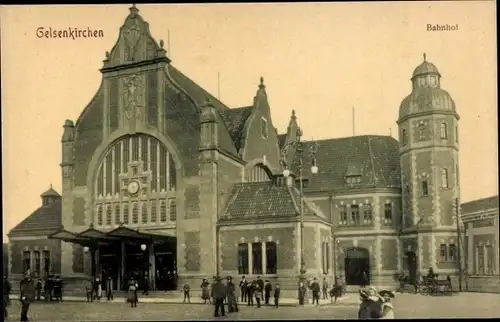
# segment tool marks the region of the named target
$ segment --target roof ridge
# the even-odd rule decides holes
[[[373,158],[373,154],[371,146],[371,137],[367,137],[368,142],[368,146],[370,161],[372,168],[373,177],[374,181],[374,185],[376,188],[378,179],[376,174],[374,162]]]

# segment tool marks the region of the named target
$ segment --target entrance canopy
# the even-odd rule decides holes
[[[109,232],[101,231],[92,227],[80,233],[73,233],[64,229],[62,229],[48,236],[51,239],[57,239],[89,247],[101,244],[111,244],[116,242],[137,243],[154,243],[171,242],[175,240],[174,236],[161,235],[132,229],[124,226],[121,226]]]

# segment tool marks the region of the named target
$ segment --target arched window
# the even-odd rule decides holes
[[[143,204],[142,202],[142,212],[141,221],[143,224],[147,224],[148,222],[148,205],[145,201]]]
[[[162,200],[160,206],[160,222],[163,223],[167,222],[167,210],[166,201],[164,200]]]
[[[427,180],[423,180],[422,183],[422,196],[428,196],[428,184]]]
[[[121,217],[124,224],[136,224],[145,225],[152,221],[156,222],[158,218],[157,208],[159,200],[174,200],[176,196],[177,184],[176,167],[173,157],[164,144],[153,136],[141,134],[123,136],[112,144],[105,153],[97,169],[94,189],[95,205],[101,207],[110,202],[115,205],[111,210],[112,216],[114,210],[114,224],[118,226]],[[102,224],[103,218],[99,220],[98,207],[96,209],[97,222]],[[132,201],[132,209],[124,206]],[[109,222],[106,216],[106,225],[113,225],[113,221]],[[151,204],[151,217],[148,213]],[[165,222],[169,219],[165,217]],[[130,219],[130,210],[132,211]]]
[[[277,243],[275,242],[266,242],[266,274],[277,274]]]
[[[447,139],[447,124],[443,122],[443,123],[440,124],[440,138],[443,139]]]
[[[249,253],[248,244],[246,243],[241,243],[239,244],[238,245],[238,274],[241,275],[245,275],[249,274],[249,266],[248,257]]]
[[[112,209],[111,204],[107,204],[109,205],[106,205],[106,225],[108,225],[108,226],[112,224]]]
[[[120,214],[121,216],[120,209],[120,204],[115,204],[115,224],[117,225],[121,223],[121,221]]]
[[[176,201],[172,199],[168,202],[170,202],[169,211],[170,221],[176,221],[176,212],[177,214]]]
[[[252,168],[249,173],[248,178],[248,182],[254,182],[271,181],[271,177],[269,172],[263,164],[258,164]]]
[[[139,217],[139,212],[137,203],[133,203],[132,206],[132,222],[133,224],[137,224],[139,220],[138,215]]]

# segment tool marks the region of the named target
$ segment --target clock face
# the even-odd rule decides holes
[[[132,181],[128,184],[127,189],[127,191],[131,194],[133,195],[138,193],[140,189],[140,185],[138,181]]]

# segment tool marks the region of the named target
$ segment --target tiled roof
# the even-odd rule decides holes
[[[280,148],[282,148],[284,146],[287,136],[287,134],[278,134],[278,143]]]
[[[57,192],[51,187],[40,196],[45,197],[51,196],[60,197],[60,194]]]
[[[277,186],[271,182],[248,182],[246,183],[239,183],[234,186],[231,198],[224,214],[222,215],[221,220],[242,219],[253,219],[275,217],[294,217],[299,215],[299,194],[295,189],[284,186]],[[304,215],[315,216],[315,212],[310,208],[307,202],[304,208]]]
[[[490,197],[476,200],[464,203],[461,205],[462,209],[461,210],[463,215],[474,213],[490,209],[498,209],[499,207],[499,197],[500,196],[497,195]]]
[[[36,231],[45,232],[54,232],[62,228],[61,217],[61,199],[53,201],[54,202],[39,208],[24,220],[15,227],[9,232],[9,236],[14,236],[18,234],[23,234],[23,236],[25,232],[30,232],[30,235],[37,235]]]
[[[243,133],[244,127],[248,118],[251,114],[254,108],[253,106],[245,106],[247,107],[242,107],[230,109],[221,112],[221,115],[228,129],[230,135],[238,152],[241,147],[241,140]]]
[[[399,147],[398,143],[394,138],[386,136],[356,136],[352,137],[316,141],[319,145],[316,155],[317,165],[320,171],[316,174],[310,174],[311,162],[310,150],[313,145],[313,141],[304,141],[304,149],[302,155],[304,176],[308,178],[309,184],[305,190],[306,191],[344,190],[371,187],[400,187],[400,166]],[[347,184],[345,178],[347,174],[361,176],[361,182],[353,184]],[[299,157],[297,154],[294,164],[298,164]]]

